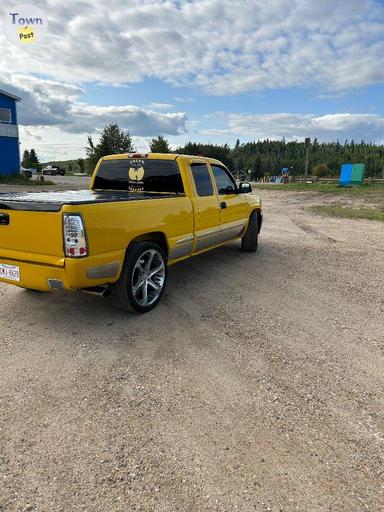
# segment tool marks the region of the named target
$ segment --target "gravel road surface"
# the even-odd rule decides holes
[[[171,267],[166,295],[155,311],[143,316],[127,315],[113,309],[106,300],[83,294],[38,294],[0,284],[0,511],[87,511],[230,512],[237,511],[384,511],[384,223],[330,218],[312,215],[305,207],[319,202],[319,196],[299,192],[262,191],[266,217],[257,254],[241,254],[238,242]]]

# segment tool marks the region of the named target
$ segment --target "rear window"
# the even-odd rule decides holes
[[[100,189],[155,192],[184,193],[184,189],[178,165],[175,161],[170,160],[138,159],[124,159],[122,160],[107,160],[103,161],[96,176],[93,188]]]

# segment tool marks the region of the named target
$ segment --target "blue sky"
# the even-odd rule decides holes
[[[149,138],[164,135],[174,147],[190,140],[233,144],[238,137],[241,141],[268,138],[300,139],[309,136],[324,140],[364,139],[379,143],[384,141],[383,83],[384,79],[384,2],[376,0],[271,0],[191,0],[187,1],[157,0],[110,0],[107,5],[100,0],[69,1],[41,0],[34,4],[44,15],[48,23],[47,37],[40,44],[26,48],[16,44],[0,33],[0,88],[16,93],[23,99],[19,108],[20,132],[23,147],[35,147],[43,160],[83,157],[88,133],[97,139],[101,129],[107,122],[117,122],[133,135],[138,150],[147,150]],[[17,4],[11,2],[2,6],[4,25]]]
[[[231,111],[256,113],[281,112],[288,108],[298,113],[305,113],[309,110],[313,113],[319,115],[332,111],[337,112],[353,111],[358,112],[369,112],[384,115],[383,89],[382,85],[369,86],[350,91],[325,95],[322,91],[310,88],[285,88],[269,91],[244,93],[235,95],[215,96],[206,94],[194,89],[182,87],[174,87],[158,80],[147,79],[138,84],[132,84],[119,88],[89,83],[80,100],[90,103],[107,106],[111,104],[112,98],[115,105],[126,105],[128,100],[134,104],[143,106],[158,102],[173,105],[173,111],[182,108],[187,110],[189,115],[198,118],[212,111]]]

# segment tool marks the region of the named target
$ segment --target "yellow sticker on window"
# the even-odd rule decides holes
[[[140,181],[143,179],[144,175],[144,168],[142,167],[137,168],[131,167],[130,166],[129,172],[129,176],[130,180],[135,181]]]

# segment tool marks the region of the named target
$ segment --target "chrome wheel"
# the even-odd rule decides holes
[[[131,288],[133,296],[139,305],[145,307],[149,306],[155,302],[161,294],[165,283],[166,272],[164,259],[160,252],[154,249],[149,249],[141,254],[141,255],[136,262],[133,269],[131,283]]]

